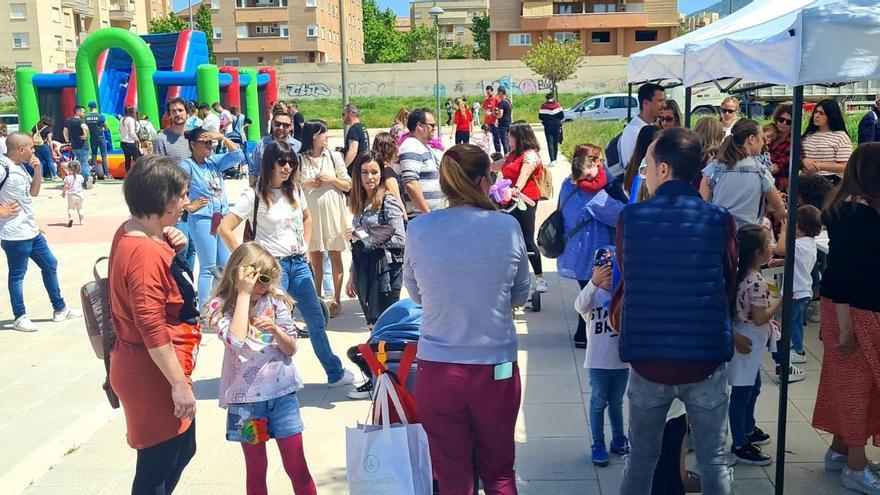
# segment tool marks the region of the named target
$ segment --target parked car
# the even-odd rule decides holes
[[[574,106],[564,111],[564,121],[570,121],[579,119],[600,120],[625,120],[627,117],[627,99],[629,99],[633,115],[638,114],[638,105],[636,96],[628,97],[628,94],[606,94],[593,96],[586,99]]]
[[[18,115],[14,114],[0,114],[0,123],[6,124],[7,128],[7,133],[15,132],[19,130],[19,119]]]

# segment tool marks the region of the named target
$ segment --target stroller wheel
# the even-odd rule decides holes
[[[533,312],[540,312],[541,308],[541,292],[534,291],[531,296],[531,308]]]

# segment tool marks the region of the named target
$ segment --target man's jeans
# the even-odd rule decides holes
[[[107,143],[104,139],[100,139],[98,142],[90,144],[92,165],[96,170],[99,178],[103,179],[105,176],[109,175],[108,167],[107,148]],[[99,150],[102,161],[101,166],[98,165],[97,158]]]
[[[491,123],[489,126],[492,136],[493,144],[495,152],[501,152],[503,149],[500,139],[497,125]]]
[[[612,429],[612,438],[619,441],[624,436],[623,419],[623,398],[627,385],[629,373],[629,369],[596,369],[590,368],[589,373],[591,392],[589,418],[592,438],[594,443],[605,443],[604,432],[604,415],[607,406],[609,419]]]
[[[311,269],[302,256],[293,256],[280,259],[281,271],[280,286],[297,302],[296,308],[300,313],[308,328],[310,341],[316,356],[324,369],[330,384],[339,380],[345,375],[340,359],[333,353],[327,337],[325,328],[326,324],[314,282]]]
[[[650,382],[632,369],[628,387],[631,454],[627,457],[620,492],[627,495],[650,495],[653,475],[661,450],[663,434],[667,414],[671,401],[676,397],[685,403],[689,420],[704,493],[716,495],[728,495],[732,493],[732,479],[726,456],[728,398],[725,366],[721,365],[713,374],[701,382],[679,385],[667,385]]]
[[[498,139],[500,141],[503,152],[506,156],[510,151],[509,143],[508,136],[509,138],[510,127],[505,127],[503,128],[499,127],[497,131]]]
[[[33,259],[42,272],[43,283],[49,296],[54,311],[62,311],[66,306],[60,291],[57,275],[57,260],[51,251],[44,236],[41,234],[30,240],[13,241],[3,240],[0,244],[7,257],[8,273],[8,289],[12,304],[13,314],[16,319],[27,313],[23,293],[23,283],[28,266],[29,259]]]
[[[91,173],[90,165],[89,164],[90,151],[88,143],[81,148],[77,149],[71,149],[74,158],[80,163],[81,167],[81,174],[83,177],[85,182],[89,181]]]

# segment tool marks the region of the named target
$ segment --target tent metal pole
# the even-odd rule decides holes
[[[684,113],[685,111],[684,120],[685,120],[684,124],[686,128],[691,128],[692,112],[692,88],[688,86],[685,90],[685,106]]]
[[[791,152],[789,170],[788,201],[788,210],[786,230],[786,247],[782,294],[782,336],[778,348],[780,363],[779,401],[775,487],[775,494],[781,495],[785,492],[784,487],[785,475],[786,435],[790,357],[791,322],[795,244],[796,232],[799,173],[801,166],[802,143],[800,130],[802,126],[803,114],[803,100],[804,90],[803,86],[796,86],[794,90]]]
[[[628,96],[627,103],[628,101],[627,116],[627,123],[629,123],[632,119],[632,108],[631,104],[633,85],[632,83],[628,83]]]

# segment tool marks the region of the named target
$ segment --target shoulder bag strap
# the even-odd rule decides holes
[[[251,230],[256,238],[257,220],[259,204],[259,194],[257,189],[255,187],[254,192],[255,196],[254,203],[254,210],[251,225],[252,223]]]
[[[1,191],[3,187],[9,178],[10,172],[10,167],[4,162],[1,163],[5,172],[4,178],[0,182],[0,189]]]
[[[573,190],[566,197],[564,201],[562,201],[561,195],[558,201],[559,203],[557,207],[557,210],[561,210],[567,203],[578,191],[578,187],[575,183]]]

